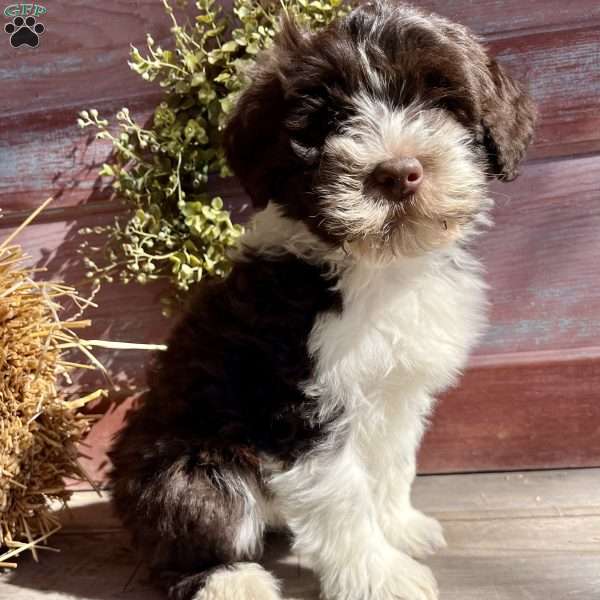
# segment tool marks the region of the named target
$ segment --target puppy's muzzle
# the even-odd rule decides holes
[[[379,163],[374,169],[369,178],[371,186],[378,192],[391,201],[402,201],[415,193],[422,183],[424,176],[423,167],[417,158],[395,158]]]

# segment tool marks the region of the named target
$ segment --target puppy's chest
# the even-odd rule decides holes
[[[359,386],[365,396],[376,393],[394,380],[400,379],[407,386],[427,387],[434,393],[447,386],[463,366],[469,350],[483,326],[485,300],[482,281],[477,274],[460,270],[450,263],[443,268],[423,262],[416,261],[400,267],[393,265],[373,271],[361,266],[345,274],[339,284],[343,300],[343,309],[340,314],[323,316],[311,335],[310,345],[317,362],[318,376],[323,380],[335,380],[338,388],[350,385]]]

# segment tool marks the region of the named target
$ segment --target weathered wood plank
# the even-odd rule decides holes
[[[511,548],[509,553],[499,551],[510,544],[511,528],[501,528],[504,534],[500,539],[489,537],[495,547],[482,556],[469,545],[480,536],[490,534],[484,521],[481,527],[460,526],[459,534],[466,548],[462,553],[445,552],[428,561],[437,578],[443,600],[539,600],[590,600],[596,598],[599,587],[597,552],[581,550],[546,550],[545,542],[570,533],[569,524],[565,524],[566,531],[558,531],[553,522],[538,524],[544,534],[541,545],[531,549]],[[136,561],[123,533],[74,536],[58,535],[52,542],[62,551],[58,554],[40,551],[42,561],[40,565],[28,560],[15,573],[2,575],[0,581],[0,595],[14,600],[164,600],[166,596],[150,584],[148,571]],[[283,583],[283,600],[320,600],[319,584],[313,574],[295,557],[289,554],[285,542],[279,538],[274,540],[263,562]],[[587,534],[598,535],[598,522],[591,522]],[[584,521],[578,529],[585,529],[588,521]],[[572,543],[574,537],[568,537],[564,544]]]
[[[98,178],[98,171],[102,163],[109,159],[111,150],[110,142],[94,139],[95,132],[91,130],[81,131],[76,124],[78,108],[67,107],[46,113],[34,113],[24,116],[6,117],[0,121],[0,206],[5,219],[18,212],[16,219],[22,218],[49,196],[56,197],[53,208],[78,209],[55,214],[54,221],[78,214],[80,206],[85,205],[88,212],[107,212],[109,205],[101,206],[111,193],[108,178]],[[131,99],[117,99],[95,104],[102,117],[111,117],[124,105],[129,106],[133,118],[143,125],[151,120],[153,107],[159,102],[160,96],[153,92]],[[222,180],[216,177],[211,182],[210,190],[221,195],[225,201],[239,208],[248,205],[248,200],[234,179]]]
[[[477,354],[489,354],[575,348],[600,345],[600,281],[597,276],[597,262],[600,255],[600,239],[597,233],[600,227],[600,180],[596,175],[600,169],[600,155],[588,157],[528,164],[519,179],[511,184],[494,184],[497,207],[494,212],[495,226],[481,238],[477,250],[487,268],[491,299],[490,328],[477,350]],[[48,264],[51,277],[66,271],[71,283],[78,280],[84,275],[76,251],[80,238],[75,234],[82,225],[111,223],[113,204],[101,201],[82,208],[69,209],[68,213],[48,211],[48,225],[44,217],[23,236],[23,244],[32,253],[36,264],[48,253],[54,257]],[[233,181],[221,189],[229,207],[238,209],[246,200]],[[139,306],[126,304],[123,312],[119,306],[118,320],[131,318],[131,312]],[[100,308],[106,318],[116,318],[114,306],[110,304]],[[135,293],[114,286],[109,300],[116,301],[120,293]],[[0,224],[6,231],[19,221],[15,217]],[[137,285],[138,299],[149,293]],[[67,215],[68,222],[52,222]]]
[[[600,179],[597,175],[600,164],[600,156],[527,164],[521,178],[509,185],[495,184],[496,205],[493,228],[482,237],[477,251],[488,271],[487,279],[491,287],[490,327],[476,353],[483,354],[575,348],[600,345],[600,280],[597,276],[600,256],[600,239],[597,233],[600,227]]]
[[[45,111],[64,105],[83,106],[109,98],[137,95],[148,88],[140,78],[129,73],[126,62],[130,43],[143,48],[146,32],[151,33],[156,40],[167,45],[170,25],[160,2],[153,0],[113,0],[93,3],[77,0],[69,3],[68,9],[50,5],[42,20],[47,28],[37,52],[20,53],[15,61],[15,50],[7,44],[0,46],[0,61],[5,67],[2,72],[3,94],[3,113],[21,113],[40,110]],[[556,0],[536,0],[528,4],[526,11],[518,0],[487,0],[475,3],[467,0],[449,3],[438,0],[426,0],[418,3],[422,8],[433,10],[469,25],[476,31],[487,36],[500,35],[513,37],[517,31],[568,29],[600,20],[600,10],[597,3],[590,0],[582,0],[566,4]],[[188,11],[193,14],[193,5]]]
[[[600,404],[597,397],[600,384],[600,351],[571,354],[566,351],[558,351],[522,357],[520,361],[503,361],[504,355],[495,355],[478,366],[476,358],[465,374],[458,388],[445,395],[439,403],[433,418],[433,426],[426,435],[419,462],[421,472],[493,471],[498,470],[571,467],[600,465]]]
[[[465,518],[474,519],[492,519],[542,517],[599,515],[600,511],[600,469],[573,469],[567,470],[533,471],[506,473],[457,474],[440,476],[418,476],[413,489],[413,499],[415,506],[426,512],[431,512],[444,521],[459,521]],[[91,494],[87,496],[88,501],[97,501]]]
[[[0,122],[0,205],[5,216],[12,212],[27,213],[49,195],[57,197],[53,207],[69,207],[100,202],[109,196],[108,179],[98,178],[98,170],[111,154],[110,142],[95,139],[93,130],[83,131],[76,124],[78,111],[90,105],[80,105],[39,112],[3,117]],[[143,124],[152,116],[149,108],[156,105],[160,96],[155,92],[138,97],[93,103],[103,117],[112,117],[124,104],[132,108],[132,115]]]
[[[415,506],[441,519],[449,544],[448,548],[428,562],[433,568],[440,585],[441,598],[453,600],[519,600],[543,598],[550,600],[590,600],[596,597],[600,584],[597,567],[600,533],[599,470],[541,473],[486,474],[418,478],[414,491]],[[164,597],[149,585],[147,571],[139,565],[118,522],[110,515],[107,502],[84,492],[75,496],[70,514],[63,515],[65,530],[51,542],[62,550],[60,555],[41,553],[41,565],[26,558],[17,571],[0,576],[0,596],[15,599],[84,600],[128,598],[132,600],[157,600]],[[263,564],[282,580],[285,600],[318,600],[320,586],[301,558],[290,554],[288,541],[278,536],[269,542]]]
[[[0,204],[6,211],[27,209],[41,197],[62,192],[61,205],[72,205],[102,198],[101,184],[96,177],[97,166],[106,158],[109,148],[106,143],[96,142],[89,146],[75,123],[78,110],[95,106],[106,116],[113,114],[123,105],[129,105],[144,122],[158,98],[154,87],[141,83],[138,76],[128,70],[122,57],[124,69],[119,71],[118,82],[99,74],[85,62],[76,69],[64,72],[60,84],[43,82],[51,93],[60,95],[60,101],[52,102],[48,99],[34,111],[23,99],[22,86],[30,81],[19,80],[24,74],[7,72],[6,78],[15,82],[19,111],[10,115],[10,102],[3,109],[4,116],[0,124]],[[528,82],[540,106],[541,120],[530,158],[551,157],[589,153],[600,150],[600,40],[594,20],[598,8],[589,9],[587,2],[577,2],[569,10],[578,28],[553,31],[551,26],[559,16],[565,24],[570,22],[565,13],[566,9],[542,11],[540,31],[533,21],[536,12],[519,10],[524,19],[522,32],[490,40],[491,51],[515,73]],[[482,23],[486,9],[500,15],[499,2],[472,3]],[[89,9],[105,16],[106,11],[122,11],[110,3]],[[48,60],[45,54],[34,52],[26,56],[24,70],[29,60]],[[77,91],[65,100],[64,89],[68,88]],[[509,3],[513,15],[517,13],[517,3]],[[80,72],[94,81],[79,81]],[[451,10],[470,10],[458,3]],[[61,47],[55,51],[64,57],[65,49]],[[10,100],[10,87],[2,93]],[[141,6],[142,12],[148,8],[147,2]],[[77,10],[85,10],[79,2]],[[590,20],[585,22],[586,10]]]
[[[535,31],[550,31],[564,29],[573,29],[580,25],[588,25],[600,19],[600,6],[593,0],[579,0],[567,4],[559,0],[532,0],[525,5],[519,0],[479,0],[475,3],[471,0],[420,0],[413,3],[426,10],[432,11],[464,24],[487,39],[498,37],[513,37],[519,33]]]
[[[585,28],[556,32],[544,32],[494,40],[488,44],[492,54],[513,73],[528,85],[539,106],[540,118],[533,146],[529,154],[530,158],[573,155],[600,150],[600,116],[599,112],[600,82],[600,39],[598,23]]]
[[[503,362],[504,355],[496,355],[481,364],[475,359],[458,386],[440,399],[419,455],[419,473],[445,473],[578,467],[600,465],[600,405],[597,391],[600,387],[600,351],[583,357],[559,352],[530,356],[520,362]],[[114,407],[95,424],[83,450],[86,457],[81,461],[92,479],[103,485],[109,465],[106,456],[114,433],[121,427],[124,416],[134,403],[131,399]],[[86,485],[75,485],[80,489]]]
[[[412,496],[414,505],[424,512],[434,514],[443,521],[456,521],[490,519],[501,521],[507,519],[548,518],[560,516],[579,517],[600,515],[600,469],[585,469],[553,470],[516,472],[437,475],[418,475],[413,488]],[[119,529],[121,524],[109,505],[110,492],[104,491],[100,498],[96,491],[82,490],[74,493],[67,509],[57,506],[64,533],[75,534],[95,531],[99,532]]]
[[[169,44],[171,24],[163,9],[162,2],[154,0],[112,0],[100,2],[74,0],[54,6],[45,2],[48,13],[39,19],[47,28],[35,52],[12,48],[8,43],[0,45],[0,63],[3,67],[0,77],[2,82],[2,113],[7,115],[28,113],[34,111],[48,112],[65,105],[84,108],[103,100],[118,97],[132,97],[148,91],[149,85],[132,73],[127,65],[130,43],[141,49],[145,47],[146,33],[151,33],[157,43]]]

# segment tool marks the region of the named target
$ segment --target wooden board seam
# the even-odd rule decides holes
[[[485,33],[480,36],[483,40],[484,44],[489,41],[508,40],[538,35],[542,34],[578,31],[589,29],[596,29],[600,24],[600,19],[592,19],[584,21],[570,21],[566,20],[562,23],[550,26],[542,25],[535,27],[528,27],[512,29],[499,30],[492,33]]]

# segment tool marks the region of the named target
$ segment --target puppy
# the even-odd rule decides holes
[[[512,179],[531,139],[535,113],[531,100],[464,27],[389,0],[366,3],[320,33],[307,33],[286,22],[273,47],[261,57],[223,135],[228,160],[259,211],[241,243],[228,278],[204,284],[150,374],[150,389],[141,407],[129,419],[111,451],[114,506],[173,600],[279,600],[279,583],[259,565],[266,528],[287,527],[295,550],[311,563],[327,600],[433,600],[439,596],[430,570],[415,560],[445,545],[440,525],[411,506],[410,491],[415,474],[415,456],[437,393],[454,383],[485,321],[485,288],[479,264],[465,248],[487,223],[492,203],[485,190],[488,178]]]

